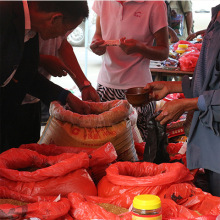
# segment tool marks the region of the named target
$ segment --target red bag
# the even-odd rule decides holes
[[[173,50],[176,51],[178,47],[179,44],[187,44],[189,48],[190,47],[193,47],[195,45],[193,44],[188,41],[181,40],[177,42],[173,45]]]
[[[38,196],[34,197],[22,194],[19,193],[8,189],[9,188],[4,187],[0,187],[0,191],[1,199],[5,199],[16,200],[24,202],[29,204],[23,205],[13,205],[8,203],[4,204],[0,204],[0,218],[3,219],[27,219],[37,217],[35,218],[46,219],[58,219],[63,220],[67,216],[70,209],[70,204],[69,200],[65,198],[61,198],[59,201],[55,202],[56,197],[51,196],[51,197]],[[69,220],[72,219],[69,215]]]
[[[111,142],[109,142],[96,149],[92,148],[73,147],[67,146],[45,145],[47,144],[30,144],[22,145],[18,148],[27,149],[29,149],[35,151],[36,151],[40,154],[48,156],[53,156],[60,155],[64,153],[77,153],[84,152],[88,154],[89,160],[89,166],[87,170],[90,175],[95,183],[98,183],[101,178],[106,175],[105,170],[109,165],[117,159],[117,154],[115,149]]]
[[[211,194],[204,192],[199,188],[197,188],[194,186],[190,184],[184,183],[180,183],[178,184],[174,184],[168,188],[163,196],[165,198],[171,199],[175,201],[178,205],[181,205],[191,210],[196,211],[203,215],[210,215],[214,216],[220,214],[220,197],[212,196]]]
[[[77,193],[71,193],[67,196],[71,204],[70,212],[71,216],[75,219],[93,219],[112,220],[131,220],[131,212],[124,213],[120,215],[117,215],[107,211],[105,209],[95,203],[108,203],[110,204],[109,200],[106,198],[88,196],[84,196]]]
[[[143,142],[139,143],[135,143],[135,147],[138,157],[138,158],[140,161],[144,159],[143,158],[145,147],[146,142]]]
[[[187,53],[183,55],[179,58],[180,68],[181,71],[194,72],[196,66],[200,53],[198,52],[191,52]]]
[[[129,208],[133,200],[134,196],[141,194],[154,194],[159,196],[171,185],[175,183],[185,182],[193,180],[194,177],[190,174],[190,172],[183,164],[179,163],[175,163],[169,164],[170,163],[157,164],[146,162],[119,162],[109,166],[106,170],[107,175],[99,182],[98,187],[98,196],[103,197],[108,197],[116,195],[120,195],[119,199],[122,207]]]
[[[167,150],[168,154],[172,154],[173,156],[173,154],[177,154],[183,145],[183,143],[169,143],[167,147],[166,148],[166,152]]]
[[[89,164],[89,159],[87,154],[82,152],[78,154],[63,154],[56,156],[45,156],[37,153],[37,152],[26,149],[13,148],[0,154],[0,186],[6,186],[10,189],[25,194],[34,196],[39,195],[49,196],[54,195],[56,196],[60,194],[65,197],[69,192],[77,192],[84,193],[90,195],[96,195],[97,193],[96,187],[94,183],[85,168],[88,168]],[[42,168],[33,172],[23,171],[18,171],[25,168],[32,167]]]
[[[173,219],[177,220],[177,219],[181,220],[188,219],[195,219],[200,216],[199,214],[193,211],[188,209],[185,207],[181,205],[176,204],[173,200],[169,199],[161,199],[162,211],[163,220],[169,220]]]

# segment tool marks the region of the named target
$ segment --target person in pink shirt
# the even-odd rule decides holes
[[[94,1],[93,10],[97,13],[96,30],[90,48],[95,54],[103,56],[103,62],[98,77],[98,82],[97,91],[102,102],[103,101],[118,99],[125,99],[125,93],[128,88],[135,87],[144,87],[147,83],[152,82],[152,76],[149,67],[150,60],[165,60],[168,56],[169,49],[168,36],[168,32],[167,11],[165,2],[161,1],[116,1]],[[136,108],[138,115],[138,120],[137,125],[144,141],[147,141],[147,134],[146,125],[149,118],[151,118],[155,110],[155,102],[152,102],[145,106]],[[115,46],[107,46],[103,43],[108,40],[115,40]],[[156,46],[152,46],[155,39]]]

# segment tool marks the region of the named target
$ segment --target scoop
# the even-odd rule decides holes
[[[129,88],[125,93],[126,97],[128,101],[132,106],[139,107],[145,105],[149,103],[149,91],[144,89],[144,87],[132,87],[134,88]]]

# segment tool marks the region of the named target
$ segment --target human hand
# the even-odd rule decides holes
[[[198,36],[197,35],[196,33],[192,33],[191,35],[190,33],[186,39],[186,41],[191,41]]]
[[[176,34],[174,35],[170,35],[170,41],[171,43],[175,43],[179,41],[179,39],[177,35]]]
[[[90,49],[96,54],[100,56],[104,54],[106,51],[106,46],[101,46],[105,41],[103,40],[97,39],[93,41],[92,42],[90,46]]]
[[[66,76],[68,74],[66,73],[71,73],[74,77],[75,75],[60,59],[54,56],[50,55],[40,55],[40,60],[41,67],[42,65],[44,69],[53,76],[55,77],[59,76],[58,77]]]
[[[90,114],[91,112],[91,110],[88,104],[85,102],[81,100],[75,96],[71,93],[69,93],[67,97],[66,103],[67,103],[70,108],[71,111],[84,115]]]
[[[91,86],[87,87],[86,87],[82,90],[81,94],[82,92],[82,100],[87,101],[100,102],[100,98],[96,90]]]
[[[149,91],[149,98],[152,102],[153,100],[157,101],[162,99],[168,95],[170,90],[171,83],[167,81],[154,81],[156,82],[149,83],[143,88]]]
[[[185,111],[185,105],[187,105],[187,99],[176,99],[171,101],[170,101],[164,104],[160,110],[161,110],[161,112],[155,119],[155,120],[160,122],[161,125],[167,124],[173,121],[177,121]]]
[[[120,39],[120,44],[119,46],[127,55],[135,53],[138,53],[140,49],[143,45],[142,43],[134,39],[127,39],[124,37]]]

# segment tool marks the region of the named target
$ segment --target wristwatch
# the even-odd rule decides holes
[[[79,90],[82,92],[83,89],[87,87],[91,86],[91,82],[90,82],[87,80],[85,80],[82,86],[79,87]]]

